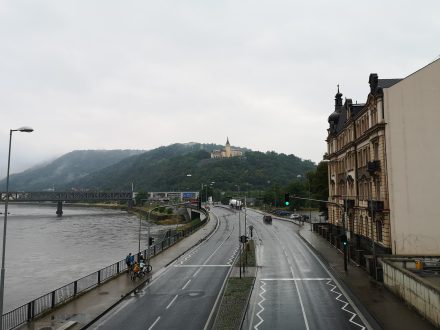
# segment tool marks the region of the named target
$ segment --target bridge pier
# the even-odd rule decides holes
[[[63,212],[62,207],[62,201],[58,201],[57,204],[57,210],[56,212],[57,216],[62,216]]]

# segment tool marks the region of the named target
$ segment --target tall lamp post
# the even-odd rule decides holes
[[[8,160],[6,182],[6,195],[4,217],[3,242],[2,249],[2,266],[1,270],[0,291],[0,330],[4,329],[3,328],[3,309],[4,293],[5,271],[5,261],[6,241],[7,219],[8,212],[9,192],[9,181],[10,163],[11,149],[12,133],[16,131],[22,132],[26,132],[28,133],[33,132],[33,129],[29,127],[21,127],[21,128],[10,130],[9,149],[8,156]]]

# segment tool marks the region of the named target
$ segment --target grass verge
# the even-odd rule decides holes
[[[255,277],[230,277],[227,282],[225,289],[213,328],[214,330],[227,329],[240,329],[242,321],[244,317],[252,289],[255,281]],[[256,267],[254,241],[249,241],[246,245],[241,260],[237,259],[235,266],[239,266],[241,262],[247,261],[247,267]]]
[[[246,278],[229,278],[222,301],[213,329],[217,330],[222,329],[240,329],[241,324],[243,317],[254,282],[254,277],[248,277]]]

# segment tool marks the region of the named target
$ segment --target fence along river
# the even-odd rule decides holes
[[[53,204],[26,205],[22,204],[10,204],[9,209],[6,246],[6,267],[4,312],[7,312],[53,290],[124,258],[127,253],[137,251],[138,247],[139,223],[139,218],[126,212],[99,208],[68,206],[64,206],[64,214],[62,218],[55,217]],[[145,249],[147,244],[147,226],[143,221],[141,233],[141,249]],[[170,227],[162,226],[151,226],[151,235],[157,237]],[[0,232],[3,236],[3,224]]]

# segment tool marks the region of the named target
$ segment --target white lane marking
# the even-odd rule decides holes
[[[299,302],[300,302],[302,312],[305,324],[307,330],[309,330],[309,326],[307,316],[305,312],[304,304],[303,303],[299,289],[298,284],[294,280],[296,290],[298,295]],[[286,257],[286,260],[290,260],[289,259],[286,253],[285,248],[278,235],[274,234],[274,235],[279,242],[283,250]],[[290,266],[290,270],[291,272],[292,278],[295,278],[295,275],[292,266]]]
[[[205,260],[204,264],[205,266],[208,262],[214,255],[222,246],[229,238],[231,236],[232,232],[231,232],[229,236],[219,245],[209,257]],[[233,227],[232,231],[234,229]]]
[[[155,321],[148,329],[149,330],[153,329],[153,328],[160,319],[162,317],[159,316]]]
[[[348,302],[341,299],[340,300],[341,295],[343,297],[342,293],[339,292],[335,290],[337,287],[337,286],[330,283],[332,281],[330,278],[329,280],[326,284],[332,287],[332,288],[333,289],[329,290],[337,295],[336,299],[344,304],[342,308],[341,306],[341,309],[348,313],[352,315],[350,319],[348,320],[352,323],[358,326],[363,330],[365,329],[365,327],[352,320],[358,315],[355,313],[351,312],[351,311],[346,309],[347,306],[349,306],[349,304]]]
[[[301,296],[298,286],[295,281],[295,285],[298,295],[298,296],[300,303],[304,319],[306,327],[307,330],[309,330],[309,327],[307,318],[304,307]],[[294,272],[292,267],[290,267],[291,273],[292,273],[292,277],[294,277]]]
[[[196,277],[201,270],[202,268],[201,267],[194,273],[193,277]]]
[[[345,291],[340,285],[336,279],[325,266],[322,261],[318,258],[309,246],[305,243],[304,242],[304,247],[309,250],[309,251],[331,278],[338,288],[342,293],[361,320],[365,325],[367,329],[373,329],[372,327],[362,314],[360,312],[357,307],[353,302]]]
[[[265,282],[261,280],[262,285],[260,287],[261,291],[259,295],[261,298],[260,303],[259,301],[258,305],[260,308],[259,312],[256,315],[260,320],[254,327],[255,330],[258,330],[258,328],[264,321],[264,319],[259,315],[265,310],[264,307],[263,308],[262,303],[266,300],[264,296],[264,294],[266,291],[263,287],[267,284]]]
[[[174,303],[178,296],[177,294],[168,305],[166,308],[167,309],[169,309],[173,303]]]
[[[207,320],[203,329],[206,330],[207,330],[209,325],[211,324],[214,313],[215,312],[221,297],[222,296],[228,279],[233,268],[231,267],[229,267],[229,269],[225,277],[216,299],[209,315],[208,320]],[[233,228],[230,235],[231,235],[235,227],[234,225]],[[217,218],[218,221],[218,216],[213,213]]]
[[[179,268],[197,267],[228,267],[232,266],[230,264],[214,265],[208,265],[204,264],[200,265],[199,264],[195,265],[191,265],[185,264],[187,265],[174,265],[174,267]]]
[[[181,290],[183,290],[188,286],[191,281],[191,280],[190,278],[184,286],[183,286]]]
[[[264,278],[260,280],[269,281],[327,281],[332,279],[330,278]]]

